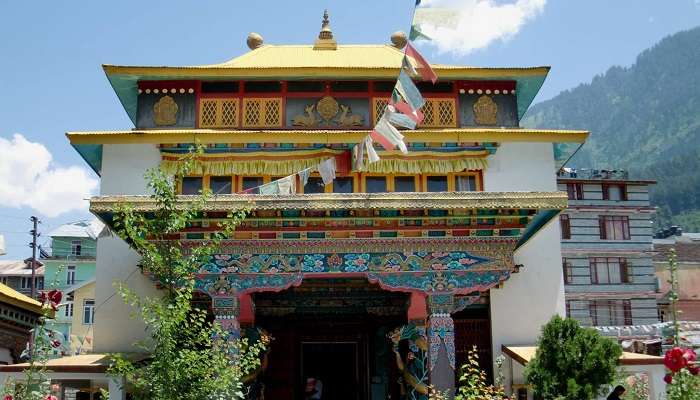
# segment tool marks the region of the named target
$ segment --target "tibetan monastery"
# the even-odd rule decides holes
[[[318,39],[311,45],[266,45],[258,34],[248,36],[249,52],[220,64],[181,67],[103,66],[110,83],[136,128],[124,131],[68,132],[70,143],[101,177],[100,195],[91,199],[91,211],[111,225],[115,204],[128,200],[145,212],[154,208],[145,190],[144,171],[159,166],[171,171],[195,141],[206,146],[196,173],[178,183],[184,203],[202,188],[218,193],[206,205],[209,219],[252,204],[251,214],[196,277],[200,299],[214,319],[228,320],[237,335],[260,327],[273,337],[265,369],[256,380],[266,399],[292,399],[301,394],[308,376],[322,380],[324,399],[425,399],[426,384],[444,390],[455,386],[455,368],[465,361],[467,350],[477,345],[484,368],[493,375],[493,362],[505,345],[534,343],[544,322],[565,311],[558,214],[567,204],[566,193],[557,192],[556,171],[562,159],[559,143],[577,146],[585,141],[588,132],[520,128],[519,123],[547,76],[549,67],[485,68],[434,64],[439,82],[415,82],[426,100],[423,121],[416,130],[404,131],[408,154],[376,148],[381,160],[354,171],[349,155],[384,112],[401,66],[406,37],[398,32],[387,45],[348,45],[337,42],[326,19]],[[139,256],[117,237],[104,236],[98,242],[94,352],[128,351],[145,334],[141,322],[130,318],[130,309],[114,294],[113,281],[123,280],[145,296],[158,293],[151,279],[136,272]],[[304,184],[298,180],[294,194],[252,194],[250,189],[314,166],[329,158],[336,158],[336,180],[326,185],[315,171]],[[216,225],[205,219],[181,233],[181,240],[195,245],[209,236]]]

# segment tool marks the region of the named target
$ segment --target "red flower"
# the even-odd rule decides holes
[[[700,367],[698,366],[689,366],[688,368],[689,372],[693,375],[698,375],[699,372],[700,374]]]
[[[57,397],[53,395],[49,394],[45,397],[45,400],[57,400]]]
[[[667,351],[664,358],[664,365],[670,370],[674,373],[678,372],[683,368],[687,366],[688,361],[685,357],[685,353],[680,347],[675,347]]]
[[[61,301],[62,297],[62,292],[56,289],[53,289],[47,292],[41,292],[39,298],[42,304],[49,304],[51,308],[55,311],[58,309],[58,305]]]
[[[3,399],[4,400],[13,400],[13,396],[9,394],[6,394]]]
[[[691,364],[695,362],[697,358],[697,354],[695,352],[692,348],[686,348],[684,351],[683,357],[687,360],[687,364]]]
[[[51,342],[51,346],[55,348],[57,348],[61,346],[61,342],[57,340],[52,340]]]
[[[672,376],[671,374],[667,374],[664,376],[664,380],[667,384],[671,384],[673,380]]]

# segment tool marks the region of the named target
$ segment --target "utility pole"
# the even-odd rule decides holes
[[[33,229],[29,232],[32,236],[32,242],[28,245],[32,248],[31,271],[32,269],[31,282],[31,297],[36,299],[36,257],[37,243],[37,239],[39,235],[38,230],[39,219],[35,216],[31,216],[30,219],[33,224]]]

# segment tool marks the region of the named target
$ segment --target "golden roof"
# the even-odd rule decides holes
[[[530,361],[536,356],[537,346],[512,346],[502,345],[502,351],[514,360],[522,365],[526,365]],[[663,357],[627,352],[623,352],[618,361],[619,365],[652,365],[663,364]]]
[[[367,130],[252,130],[200,129],[133,129],[135,130],[66,132],[72,145],[89,144],[130,143],[192,143],[196,140],[200,143],[307,143],[358,143],[371,131]],[[588,131],[574,130],[559,130],[512,128],[423,128],[419,130],[403,132],[408,143],[417,142],[457,142],[461,143],[472,142],[562,142],[583,143],[588,135]]]
[[[11,288],[5,285],[0,283],[0,302],[1,302],[38,314],[42,314],[43,312],[42,306],[40,302],[30,297],[18,292]]]

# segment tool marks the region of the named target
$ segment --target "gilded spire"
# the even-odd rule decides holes
[[[330,27],[329,15],[327,10],[324,10],[323,18],[322,22],[322,26],[317,39],[314,45],[314,50],[337,50],[337,43],[333,37],[332,31]]]

